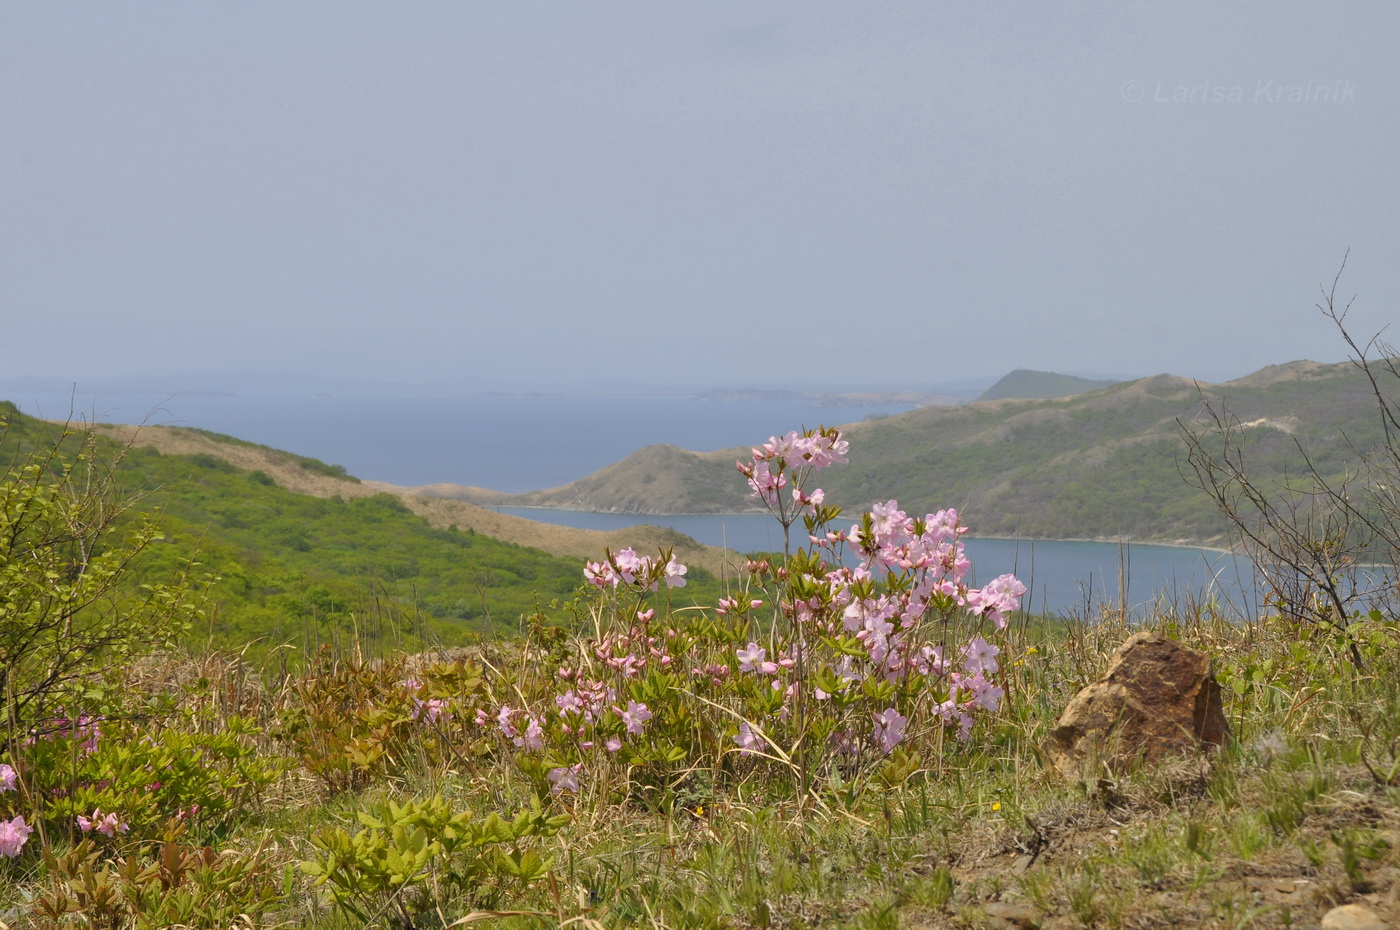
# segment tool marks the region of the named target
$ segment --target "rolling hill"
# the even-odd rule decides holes
[[[1249,455],[1263,474],[1280,475],[1301,465],[1296,443],[1301,443],[1325,472],[1339,475],[1352,460],[1344,437],[1364,448],[1379,439],[1370,386],[1351,363],[1325,365],[1301,361],[1270,367],[1230,383],[1206,384],[1165,374],[1112,385],[1066,398],[988,400],[955,407],[929,407],[844,427],[851,446],[850,463],[820,475],[829,499],[851,510],[894,497],[911,513],[958,506],[976,534],[1047,538],[1111,538],[1208,543],[1221,541],[1225,526],[1209,499],[1186,482],[1187,467],[1178,424],[1196,421],[1206,401],[1229,409],[1245,427]],[[748,457],[746,447],[697,453],[670,446],[652,446],[582,479],[558,488],[519,495],[438,484],[418,491],[488,505],[538,506],[643,514],[756,510],[734,470],[735,459]]]
[[[980,401],[1013,398],[1022,399],[1055,398],[1081,394],[1118,383],[1113,380],[1095,380],[1057,373],[1018,369],[1006,375],[975,399]]]
[[[690,567],[689,586],[670,595],[673,604],[719,596],[717,573],[729,571],[737,555],[702,546],[673,530],[644,526],[604,534],[552,526],[497,514],[460,502],[425,498],[388,485],[363,482],[317,460],[196,430],[160,427],[99,426],[92,460],[102,469],[113,463],[114,492],[124,511],[123,526],[149,513],[163,536],[133,564],[135,583],[164,581],[195,559],[195,575],[217,578],[210,589],[208,623],[192,633],[199,641],[266,654],[289,646],[301,656],[326,643],[355,643],[369,650],[461,645],[483,635],[513,632],[550,601],[569,602],[584,582],[583,562],[630,545],[646,555],[668,546]],[[30,450],[59,449],[50,472],[76,460],[81,446],[65,425],[26,418],[11,404],[0,401],[0,454],[9,465],[8,481]]]

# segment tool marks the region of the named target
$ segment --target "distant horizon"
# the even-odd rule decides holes
[[[194,370],[71,379],[48,376],[18,375],[0,378],[0,400],[8,389],[50,394],[66,392],[75,386],[81,392],[144,394],[181,394],[225,390],[254,394],[298,393],[325,388],[377,396],[376,388],[389,394],[420,390],[440,396],[469,396],[499,392],[524,394],[685,396],[719,390],[792,391],[802,393],[839,395],[867,392],[959,393],[988,388],[1011,373],[1022,370],[1071,376],[1088,380],[1132,381],[1164,374],[1210,383],[1224,383],[1246,377],[1270,366],[1300,362],[1338,364],[1348,359],[1324,362],[1311,359],[1287,359],[1227,376],[1205,377],[1194,373],[1170,371],[1131,375],[1118,372],[1090,372],[1019,366],[994,374],[930,382],[748,381],[723,382],[667,383],[646,380],[596,379],[524,382],[478,379],[473,381],[440,379],[405,380],[359,379],[282,369],[256,370]],[[281,386],[269,391],[258,391],[259,379]],[[300,382],[294,389],[285,386]]]

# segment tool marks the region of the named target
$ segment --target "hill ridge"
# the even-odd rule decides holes
[[[1263,470],[1278,474],[1295,451],[1294,436],[1310,441],[1323,468],[1340,467],[1346,451],[1342,433],[1364,442],[1374,429],[1370,388],[1352,363],[1290,362],[1218,384],[1162,373],[1060,398],[1001,398],[952,407],[927,407],[842,427],[851,443],[850,463],[820,476],[829,499],[851,511],[893,497],[913,513],[953,506],[966,510],[975,534],[1064,539],[1132,539],[1217,545],[1224,541],[1225,525],[1208,499],[1184,481],[1180,425],[1195,422],[1208,402],[1229,408],[1242,423],[1275,428],[1250,431]],[[651,445],[605,468],[558,488],[511,494],[484,489],[432,484],[417,491],[491,506],[510,505],[645,514],[748,512],[761,510],[734,474],[734,461],[750,454],[747,445],[705,452]]]

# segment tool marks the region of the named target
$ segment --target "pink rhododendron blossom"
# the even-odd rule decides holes
[[[747,754],[756,752],[763,741],[759,734],[754,731],[748,722],[744,721],[740,724],[739,733],[733,738],[742,753]]]
[[[638,574],[643,573],[646,567],[646,560],[638,555],[630,546],[619,551],[614,558],[614,563],[618,574],[624,583],[631,584],[635,582]]]
[[[688,570],[686,566],[678,562],[672,555],[664,567],[664,580],[668,587],[678,588],[686,586],[685,576]]]
[[[620,739],[614,737],[606,740],[604,745],[608,752],[615,753],[619,751],[622,747],[622,743]]]
[[[540,751],[544,748],[543,737],[543,731],[540,720],[532,715],[527,715],[527,725],[524,733],[513,737],[512,741],[516,747],[532,751]]]
[[[971,675],[976,675],[980,673],[993,674],[998,670],[998,664],[996,658],[1000,651],[999,647],[988,643],[981,636],[970,641],[964,651],[965,658],[963,666],[967,673]]]
[[[103,814],[100,809],[95,809],[91,818],[79,814],[76,819],[78,825],[84,833],[95,830],[110,838],[115,836],[117,832],[127,833],[130,827],[115,813]]]
[[[908,718],[900,714],[895,708],[891,707],[881,713],[872,715],[875,722],[875,727],[873,737],[884,753],[888,754],[903,740]]]
[[[422,720],[428,723],[435,723],[439,720],[450,718],[451,714],[448,710],[448,702],[443,699],[430,699],[425,701],[413,698],[414,708],[411,719]]]
[[[11,791],[15,789],[18,777],[15,769],[7,764],[0,764],[0,793]]]
[[[559,708],[561,715],[581,714],[584,708],[584,703],[572,688],[571,690],[562,695],[557,696],[555,699],[556,704]]]
[[[967,609],[972,612],[981,614],[988,617],[998,629],[1004,628],[1006,624],[1005,614],[1019,609],[1021,598],[1025,593],[1026,589],[1024,584],[1010,574],[1003,574],[979,590],[969,590],[967,597]]]
[[[774,674],[778,669],[777,663],[766,661],[766,649],[751,641],[746,648],[736,648],[736,655],[740,663],[739,668],[740,672],[760,672],[766,674]]]
[[[628,733],[641,735],[644,725],[653,715],[645,703],[629,701],[627,709],[620,714]]]
[[[749,484],[753,491],[753,495],[762,499],[767,503],[772,504],[776,502],[777,492],[787,484],[788,480],[785,474],[774,472],[767,461],[759,461],[749,467],[740,463],[740,470],[747,476]]]
[[[33,827],[27,825],[23,816],[17,816],[9,821],[0,821],[0,856],[11,858],[17,857],[33,831]]]
[[[503,735],[507,738],[514,739],[518,737],[519,733],[512,721],[515,710],[508,705],[503,705],[497,715],[497,723]]]
[[[964,688],[972,692],[972,702],[983,709],[994,712],[999,709],[1004,690],[986,679],[980,670],[972,678],[963,680],[962,684]]]
[[[579,792],[578,774],[582,767],[581,763],[572,766],[552,768],[547,774],[547,778],[552,784],[551,793],[556,795],[564,791]]]
[[[585,569],[585,578],[588,583],[600,588],[617,585],[618,577],[611,565],[606,562],[587,562]]]

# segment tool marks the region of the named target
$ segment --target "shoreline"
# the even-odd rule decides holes
[[[977,534],[973,533],[965,537],[971,539],[1022,542],[1033,544],[1037,542],[1066,543],[1099,543],[1129,547],[1186,548],[1212,552],[1223,555],[1235,555],[1247,557],[1242,550],[1184,539],[1168,540],[1140,540],[1106,537],[1033,537]],[[601,511],[539,505],[477,505],[509,517],[502,509],[550,512],[563,512],[621,517],[637,517],[637,525],[658,525],[646,523],[648,517],[664,518],[681,517],[730,517],[764,515],[767,511],[759,510],[714,512],[634,513],[619,511]]]

